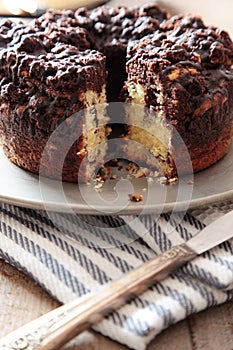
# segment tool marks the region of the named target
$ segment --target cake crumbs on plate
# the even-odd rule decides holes
[[[194,181],[192,180],[188,180],[187,183],[189,185],[193,185],[194,183]]]
[[[97,190],[98,190],[102,189],[103,185],[103,183],[99,183],[97,184],[93,187]]]
[[[130,200],[130,201],[135,202],[141,202],[143,200],[143,196],[139,194],[135,193],[130,193],[132,194],[128,194],[128,196]]]

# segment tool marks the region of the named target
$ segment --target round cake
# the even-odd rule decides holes
[[[181,175],[190,171],[175,133],[179,134],[190,155],[194,171],[199,171],[213,164],[228,152],[233,132],[233,72],[231,68],[233,60],[233,44],[229,36],[225,31],[205,25],[200,18],[189,16],[171,16],[156,5],[152,4],[130,9],[123,7],[113,8],[102,6],[90,11],[83,7],[76,11],[66,10],[48,10],[43,16],[28,23],[15,23],[4,19],[0,25],[0,109],[0,137],[3,150],[12,162],[27,170],[53,178],[74,182],[88,182],[95,168],[104,164],[107,151],[108,139],[112,133],[117,134],[111,121],[107,106],[108,102],[121,101],[126,105],[124,121],[126,133],[124,139],[137,142],[126,142],[124,149],[126,158],[144,164],[152,169],[156,169],[168,179],[177,178],[177,166]],[[138,151],[135,144],[143,144],[147,152]],[[51,135],[57,130],[56,140],[51,141]]]

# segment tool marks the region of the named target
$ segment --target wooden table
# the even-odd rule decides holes
[[[162,333],[149,345],[148,350],[220,350],[233,350],[233,303],[229,302],[220,306],[216,306],[198,314],[193,315],[185,320],[171,327]],[[33,319],[58,306],[59,304],[29,278],[4,262],[0,260],[0,336],[4,335],[25,323]],[[162,4],[170,7],[173,13],[176,7],[180,10],[184,8],[184,12],[192,12],[196,13],[202,9],[205,11],[204,16],[211,23],[222,26],[233,33],[233,24],[232,20],[233,6],[232,0],[223,0],[220,2],[197,0],[190,2],[186,0],[161,0]],[[92,331],[84,333],[64,348],[71,350],[126,350],[127,348],[112,341]],[[115,0],[110,1],[115,5],[124,3],[126,5],[136,4],[136,2],[129,0],[122,2]]]
[[[147,350],[233,350],[233,302],[229,302],[220,306],[216,306],[198,314],[193,315],[166,330],[155,338],[149,346]],[[1,260],[0,262],[0,337],[15,329],[21,325],[57,307],[59,304],[54,300],[32,280]],[[88,331],[79,336],[64,348],[64,350],[127,350],[127,348],[102,336],[92,331]]]

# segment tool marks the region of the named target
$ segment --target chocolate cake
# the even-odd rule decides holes
[[[225,155],[229,147],[233,130],[233,76],[231,68],[233,60],[233,45],[227,33],[211,27],[206,27],[200,18],[187,16],[183,17],[172,17],[162,25],[164,31],[160,30],[129,45],[127,57],[127,70],[128,78],[125,84],[126,100],[130,105],[130,111],[127,115],[128,138],[146,146],[150,150],[151,158],[134,149],[136,144],[128,143],[126,152],[131,160],[137,153],[137,161],[154,166],[158,160],[159,167],[168,178],[175,177],[178,169],[180,174],[191,172],[188,159],[185,160],[183,148],[184,143],[191,158],[194,172],[201,170],[209,166]],[[132,105],[136,104],[137,113],[132,109]],[[182,140],[182,144],[177,138],[177,131]],[[138,105],[146,106],[146,109],[139,109]]]
[[[86,182],[91,176],[93,160],[95,165],[102,164],[106,148],[106,140],[109,128],[105,127],[108,119],[105,112],[106,100],[106,72],[104,55],[96,51],[88,49],[84,51],[70,45],[61,43],[54,43],[54,35],[50,36],[34,28],[16,26],[8,21],[2,26],[3,38],[7,38],[7,47],[0,51],[1,104],[0,135],[1,141],[4,151],[11,161],[23,168],[38,174],[40,172],[47,176],[74,182]],[[85,45],[85,31],[81,29],[75,30],[76,38],[82,35],[78,42],[83,49]],[[104,145],[89,156],[88,151],[96,147],[101,141]],[[56,138],[49,142],[50,135],[57,129]],[[15,34],[10,42],[8,37],[13,30]],[[43,162],[41,160],[44,149]],[[73,140],[72,144],[68,143]]]
[[[233,132],[233,72],[231,68],[233,57],[233,44],[228,34],[220,29],[206,26],[200,18],[189,16],[170,16],[156,5],[147,5],[132,9],[122,6],[115,9],[103,6],[90,11],[83,7],[76,11],[66,10],[48,10],[43,16],[28,23],[14,23],[8,20],[3,20],[0,25],[0,136],[3,149],[10,160],[25,169],[54,178],[61,178],[61,161],[63,165],[62,180],[87,182],[97,167],[104,163],[110,130],[107,125],[108,121],[106,103],[113,101],[126,102],[125,124],[127,133],[126,138],[143,145],[148,152],[138,152],[134,142],[126,142],[126,158],[145,164],[151,168],[156,168],[169,179],[177,177],[177,165],[181,174],[191,171],[184,159],[180,143],[174,134],[179,134],[187,147],[195,172],[208,167],[227,153]],[[55,132],[56,138],[50,138]]]

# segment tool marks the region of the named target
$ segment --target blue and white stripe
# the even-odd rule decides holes
[[[187,213],[163,214],[159,217],[155,215],[110,217],[106,216],[88,216],[53,213],[49,213],[4,204],[0,205],[0,256],[7,261],[30,276],[53,296],[64,303],[93,291],[102,285],[118,278],[123,274],[176,244],[181,243],[189,239],[207,224],[228,211],[233,209],[233,203],[226,202],[221,204],[193,210]],[[233,297],[233,240],[224,243],[199,257],[174,273],[165,280],[148,289],[145,293],[131,301],[95,326],[99,332],[136,350],[144,350],[153,337],[164,329],[193,313],[200,311],[208,307],[225,302]]]

